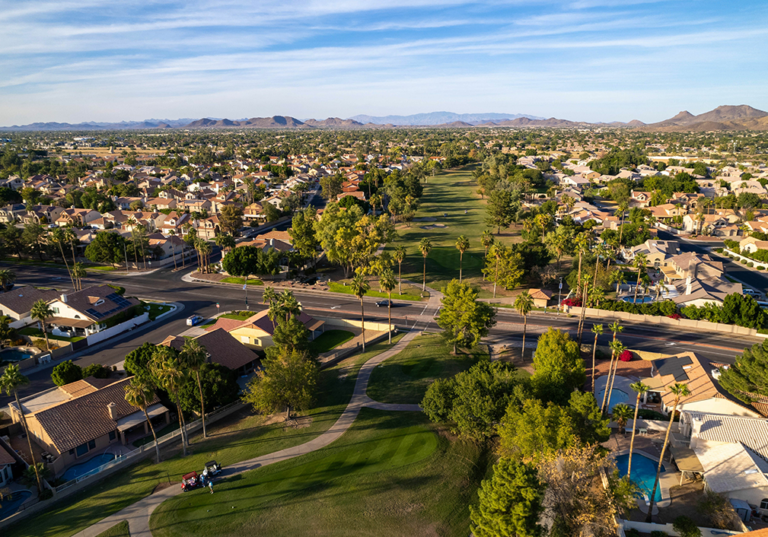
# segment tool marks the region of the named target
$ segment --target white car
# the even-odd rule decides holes
[[[197,315],[191,315],[186,321],[186,325],[189,326],[194,326],[200,322],[201,322],[203,318],[201,316]]]

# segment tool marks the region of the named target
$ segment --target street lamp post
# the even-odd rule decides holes
[[[245,282],[243,288],[243,289],[245,292],[245,307],[247,311],[249,308],[248,304],[247,289],[248,274],[246,274],[245,278]]]
[[[561,294],[563,285],[562,282],[562,277],[560,277],[559,285],[558,298],[558,314],[561,310]]]

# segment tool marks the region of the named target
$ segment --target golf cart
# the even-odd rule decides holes
[[[187,474],[182,477],[182,483],[181,487],[183,492],[185,492],[199,488],[204,487],[203,478],[198,476],[197,472],[194,471]]]
[[[215,461],[210,461],[205,464],[205,466],[202,474],[208,478],[218,475],[222,472],[222,466]]]

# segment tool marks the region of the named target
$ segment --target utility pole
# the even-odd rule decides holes
[[[129,272],[129,268],[127,254],[127,250],[125,242],[124,243],[124,251],[126,266],[126,271]]]
[[[562,277],[560,277],[559,285],[558,298],[558,313],[560,312],[561,308],[561,296],[563,284],[562,283]]]

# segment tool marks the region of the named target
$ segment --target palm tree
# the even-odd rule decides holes
[[[611,273],[610,280],[611,283],[616,282],[616,290],[617,298],[620,290],[620,286],[626,283],[626,277],[624,272],[620,269],[616,269]]]
[[[659,279],[655,287],[656,291],[656,295],[655,300],[658,301],[660,297],[663,293],[668,293],[669,289],[663,282],[663,280]]]
[[[7,291],[11,285],[15,282],[16,278],[16,274],[13,270],[4,269],[0,271],[0,285],[2,286],[3,290]]]
[[[523,290],[517,297],[514,303],[514,307],[524,320],[524,324],[522,345],[521,358],[524,358],[525,344],[527,325],[527,317],[534,305],[533,299],[528,290]]]
[[[636,304],[637,293],[640,285],[641,279],[643,274],[645,274],[645,270],[647,263],[647,256],[642,253],[637,253],[633,261],[633,266],[637,268],[638,272],[634,295],[633,303]]]
[[[131,235],[134,252],[135,258],[136,270],[139,270],[138,263],[138,251],[136,248],[136,244],[135,231],[138,223],[135,217],[132,216],[128,218],[127,223],[131,228]]]
[[[426,238],[422,238],[419,244],[419,249],[423,256],[423,283],[422,294],[425,290],[426,286],[426,263],[427,257],[432,247],[430,239],[425,237]]]
[[[31,309],[31,315],[32,319],[37,320],[41,323],[42,331],[45,338],[47,350],[50,351],[50,346],[47,334],[46,319],[53,316],[54,313],[48,304],[43,298],[34,303]]]
[[[662,449],[657,469],[652,492],[650,496],[650,502],[648,512],[646,518],[647,523],[652,522],[652,512],[654,504],[656,490],[657,490],[659,478],[666,449],[668,443],[669,437],[677,407],[681,398],[686,397],[690,395],[690,391],[687,384],[676,383],[668,390],[675,395],[672,411],[670,412],[668,425],[665,436],[665,440]]]
[[[263,292],[262,303],[266,305],[270,305],[277,300],[277,294],[274,289],[275,288],[269,287],[265,287]]]
[[[351,284],[351,288],[354,295],[360,300],[361,309],[362,349],[365,353],[365,338],[364,315],[364,303],[363,298],[371,287],[362,275],[358,273],[353,277]]]
[[[150,363],[150,368],[160,387],[170,394],[177,408],[183,448],[183,456],[187,456],[187,448],[188,442],[186,436],[186,428],[180,403],[179,392],[187,382],[189,374],[184,363],[180,361],[174,350],[169,347],[160,346],[155,349],[153,357]]]
[[[205,419],[205,413],[204,400],[200,375],[201,368],[208,361],[208,353],[205,348],[197,340],[191,339],[187,339],[182,347],[180,354],[183,362],[189,370],[195,373],[198,386],[201,406],[201,417],[202,421],[203,439],[207,438]]]
[[[590,243],[589,232],[582,232],[576,235],[574,242],[578,251],[579,259],[577,277],[577,285],[576,296],[583,296],[582,287],[582,264],[583,254],[589,249]]]
[[[590,277],[585,274],[581,283],[581,288],[582,292],[581,299],[582,299],[581,312],[577,328],[577,332],[579,349],[581,348],[583,330],[589,299],[589,291]]]
[[[606,392],[604,395],[605,413],[610,415],[611,409],[610,403],[616,374],[618,368],[619,358],[626,348],[620,340],[610,341],[609,346],[612,351],[612,358],[611,362],[613,365],[613,371],[609,366],[609,373],[605,388]]]
[[[75,263],[72,269],[72,275],[74,276],[76,283],[76,290],[82,290],[82,278],[87,276],[87,271],[82,263]]]
[[[592,393],[595,394],[595,380],[596,358],[596,350],[598,341],[598,337],[603,333],[604,329],[602,324],[594,324],[591,331],[595,334],[595,337],[593,345],[592,368],[592,374],[591,372],[592,382]]]
[[[283,313],[285,314],[286,321],[290,319],[291,316],[299,316],[302,309],[301,304],[297,300],[291,291],[285,291],[280,294],[279,299]]]
[[[462,279],[462,275],[463,255],[465,251],[469,249],[470,243],[467,237],[461,234],[457,239],[456,243],[456,247],[460,253],[460,277],[459,282],[461,283]]]
[[[481,238],[481,244],[483,245],[485,253],[484,252],[484,257],[487,257],[489,249],[494,242],[494,239],[491,230],[483,230]]]
[[[155,443],[156,459],[156,463],[160,463],[160,454],[159,447],[157,443],[157,436],[150,418],[147,412],[148,407],[154,399],[154,390],[152,386],[146,378],[137,377],[133,377],[129,383],[125,387],[125,399],[130,405],[142,410],[151,430]]]
[[[625,428],[627,423],[629,419],[633,414],[633,410],[630,406],[623,403],[615,405],[612,410],[612,414],[613,420],[617,422],[618,427],[621,434],[625,434]]]
[[[620,216],[621,220],[620,227],[620,232],[618,244],[618,247],[621,248],[621,244],[623,233],[623,228],[625,213],[628,209],[628,205],[626,202],[622,202],[618,204],[617,212],[616,216]]]
[[[406,251],[404,247],[398,246],[395,250],[394,258],[397,263],[399,268],[398,277],[398,294],[402,294],[401,281],[401,274],[402,264],[405,259],[406,255]]]
[[[73,276],[70,270],[69,265],[63,250],[63,244],[65,240],[65,235],[63,229],[59,228],[54,229],[49,238],[52,242],[58,245],[63,260],[68,273],[71,279],[74,288],[76,288]]]
[[[382,291],[388,293],[388,344],[391,344],[391,304],[392,306],[391,298],[391,294],[397,283],[395,279],[393,271],[390,269],[386,269],[381,273],[379,280],[379,284]]]
[[[638,413],[639,409],[641,396],[649,390],[649,387],[640,381],[634,383],[629,387],[637,393],[636,405],[634,411],[633,423],[628,462],[627,477],[631,479],[631,468],[634,440],[635,438]]]
[[[20,414],[22,423],[27,439],[33,467],[34,467],[38,490],[42,491],[41,477],[36,463],[30,435],[25,415],[24,407],[20,403],[18,391],[22,386],[29,384],[29,379],[20,373],[19,366],[15,364],[12,364],[7,366],[3,375],[0,379],[0,393],[4,392],[9,396],[13,396],[16,402],[16,406]]]

